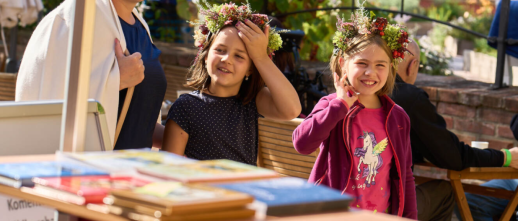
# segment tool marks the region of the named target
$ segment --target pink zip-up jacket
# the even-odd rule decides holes
[[[331,94],[321,99],[307,118],[293,132],[292,138],[295,149],[302,154],[310,154],[320,147],[320,153],[316,161],[309,178],[309,182],[325,185],[344,192],[345,188],[350,188],[349,179],[353,166],[352,154],[349,141],[348,132],[351,128],[351,121],[364,106],[357,101],[349,109],[343,100],[336,98],[336,94]],[[385,127],[390,145],[394,154],[390,175],[391,183],[391,201],[392,214],[417,220],[417,214],[415,184],[412,169],[412,157],[410,141],[410,120],[405,111],[387,96],[380,96],[380,100],[387,115]]]

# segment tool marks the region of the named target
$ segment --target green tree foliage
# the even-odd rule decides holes
[[[399,10],[401,9],[401,0],[370,0],[369,2],[374,5],[380,8],[386,9]],[[420,0],[405,0],[404,3],[404,10],[408,12],[414,12],[414,10],[418,9]]]
[[[306,35],[303,40],[300,51],[302,59],[309,60],[329,61],[331,55],[333,50],[332,39],[336,30],[337,15],[341,17],[349,18],[352,12],[348,10],[338,11],[340,10],[332,10],[330,11],[325,11],[309,12],[290,15],[283,17],[277,17],[282,21],[285,28],[293,30],[299,29],[304,31]],[[352,0],[269,0],[268,5],[268,10],[272,16],[279,15],[284,13],[316,8],[325,8],[351,6]],[[255,1],[263,1],[261,0],[252,0]]]
[[[62,3],[65,0],[42,0],[43,6],[44,6],[43,13],[45,15],[47,14]]]

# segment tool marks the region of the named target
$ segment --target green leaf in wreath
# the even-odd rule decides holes
[[[376,17],[376,14],[372,11],[370,11],[370,18],[372,19]]]

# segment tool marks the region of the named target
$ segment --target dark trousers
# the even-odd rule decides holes
[[[454,198],[454,194],[450,182],[442,180],[434,180],[418,185],[416,188],[416,192],[418,215],[418,220],[427,221],[451,221],[455,201]]]

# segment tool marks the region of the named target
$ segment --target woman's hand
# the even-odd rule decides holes
[[[257,61],[260,59],[268,58],[267,49],[268,43],[269,29],[269,25],[264,26],[264,32],[256,25],[252,21],[247,20],[243,24],[240,20],[236,25],[237,30],[238,28],[240,38],[242,39],[245,44],[249,56],[253,61]]]
[[[346,84],[346,76],[345,74],[341,80],[337,73],[333,73],[334,81],[334,85],[336,90],[337,98],[343,100],[348,104],[348,108],[350,108],[358,99],[358,97],[353,87]]]
[[[119,90],[123,90],[123,89],[135,86],[139,84],[143,81],[144,77],[144,72],[145,68],[139,52],[136,52],[130,55],[127,53],[125,54],[122,50],[119,40],[115,38],[115,54],[119,68],[120,74],[120,85]]]

